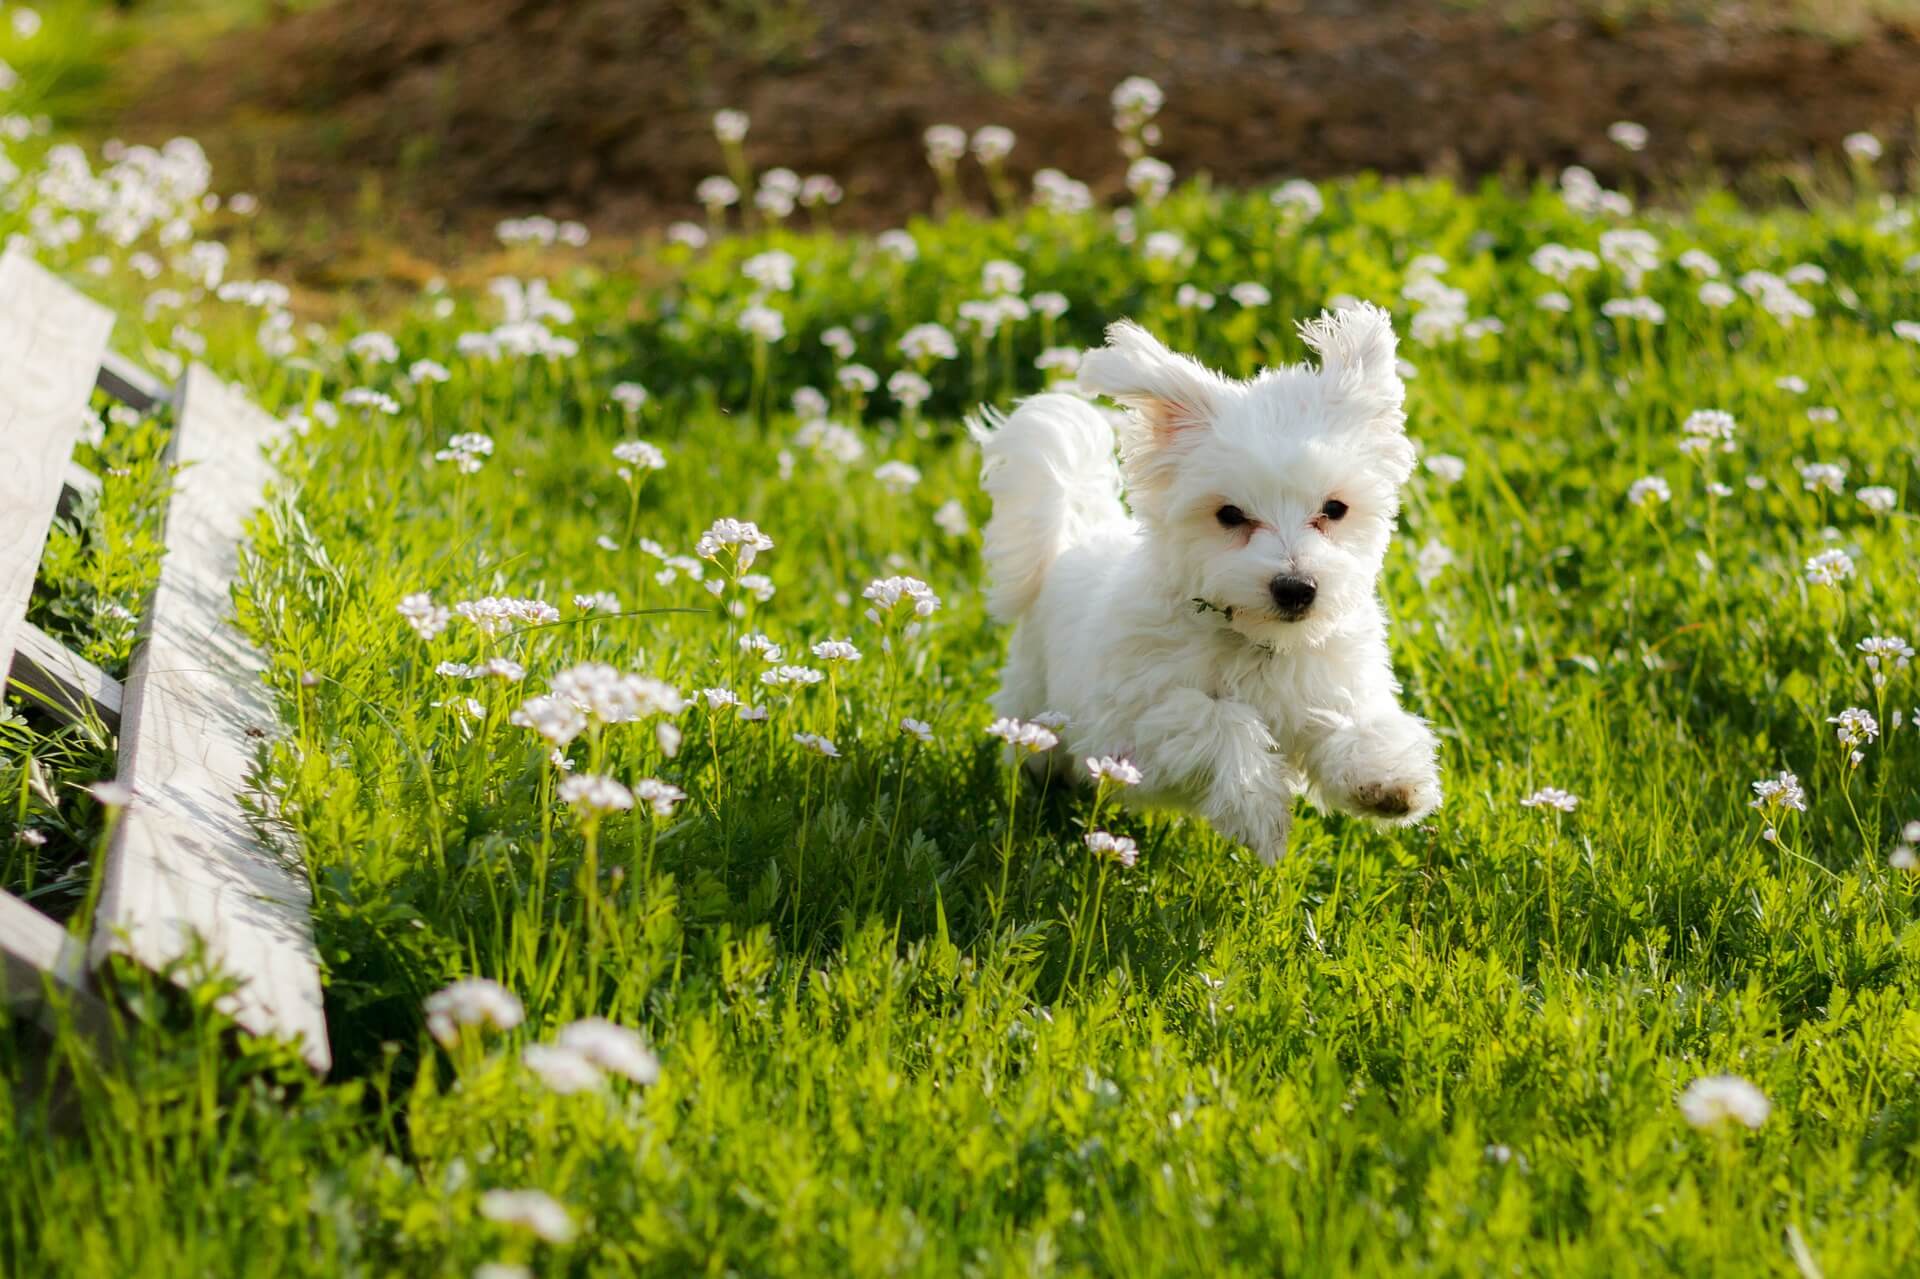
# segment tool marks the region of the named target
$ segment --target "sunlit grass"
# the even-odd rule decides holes
[[[310,1081],[286,1053],[255,1044],[234,1055],[203,1001],[183,1001],[129,973],[119,1056],[100,1060],[76,1034],[0,1036],[0,1252],[13,1268],[65,1273],[446,1273],[526,1261],[541,1273],[1786,1273],[1799,1248],[1829,1277],[1913,1267],[1915,879],[1889,864],[1920,813],[1911,669],[1876,688],[1858,643],[1919,624],[1912,346],[1891,331],[1917,313],[1912,228],[1871,199],[1752,213],[1722,197],[1630,223],[1657,238],[1657,261],[1636,291],[1615,266],[1547,280],[1528,263],[1542,243],[1591,248],[1617,223],[1571,211],[1557,191],[1462,190],[1439,182],[1329,184],[1316,217],[1264,196],[1181,191],[1139,211],[1131,244],[1107,215],[1026,210],[910,227],[918,254],[780,230],[697,249],[651,242],[641,266],[527,247],[499,293],[425,292],[393,313],[316,337],[263,325],[272,296],[217,302],[91,238],[43,256],[71,267],[104,254],[109,270],[80,278],[125,315],[121,344],[164,367],[183,332],[296,428],[257,522],[238,615],[270,656],[286,731],[264,749],[272,833],[305,858],[326,978],[335,1070]],[[1015,787],[991,737],[985,704],[1003,639],[983,616],[976,533],[985,516],[958,416],[1039,389],[1039,356],[1130,316],[1239,375],[1301,355],[1294,323],[1344,293],[1394,306],[1403,331],[1448,287],[1505,330],[1410,343],[1410,429],[1431,464],[1415,477],[1385,585],[1407,701],[1442,737],[1448,802],[1407,832],[1306,813],[1292,857],[1269,870],[1199,824],[1117,814],[1099,824],[1135,839],[1131,868],[1087,853],[1092,793]],[[565,748],[574,775],[673,785],[686,800],[661,816],[646,804],[585,819],[517,709],[567,669],[594,662],[665,683],[693,704],[580,732]],[[523,1059],[590,1015],[638,1028],[659,1058],[652,1082],[559,1095]],[[1815,262],[1814,315],[1787,324],[1756,283],[1723,310],[1676,264],[1688,248],[1719,262],[1722,280]],[[1773,1103],[1758,1129],[1694,1131],[1676,1099],[1701,1076],[1737,1074]],[[1069,307],[973,334],[958,323],[1005,260]],[[524,1020],[428,1035],[423,1003],[450,981],[498,981]],[[558,614],[490,635],[461,615],[423,639],[400,610],[532,598]],[[932,386],[917,415],[851,377],[823,339],[887,377],[904,367]],[[773,541],[750,565],[696,547],[718,519],[750,519]],[[572,1227],[534,1232],[486,1191],[540,1189]],[[1683,423],[1698,408],[1732,415],[1732,451],[1683,452]],[[910,575],[940,598],[868,617],[870,581]],[[956,358],[910,359],[897,348],[923,322],[954,326]],[[1807,811],[1755,811],[1752,782],[1790,770]],[[1862,707],[1879,726],[1856,764],[1828,721]],[[750,283],[751,255],[795,258],[791,291]],[[244,217],[209,224],[233,249],[229,280],[251,270]],[[644,439],[666,466],[623,478],[614,449]],[[1856,571],[1835,587],[1810,582],[1805,563],[1840,550]],[[738,325],[757,296],[785,335],[758,343]],[[1637,291],[1663,310],[1659,325],[1603,306]],[[781,664],[832,675],[813,686],[762,680]],[[836,433],[791,408],[818,387]],[[476,354],[473,332],[549,354]],[[1579,798],[1570,813],[1521,800],[1555,786]],[[1635,507],[1636,480],[1664,479],[1669,499]],[[696,691],[720,688],[767,712],[762,721]],[[848,639],[862,655],[830,664],[809,650]]]

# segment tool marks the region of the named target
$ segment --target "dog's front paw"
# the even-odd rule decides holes
[[[1349,807],[1363,814],[1392,821],[1416,821],[1430,814],[1441,803],[1441,791],[1436,775],[1415,778],[1365,781],[1353,786],[1349,796]]]

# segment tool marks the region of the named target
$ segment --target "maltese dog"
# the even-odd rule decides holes
[[[1065,715],[1056,755],[1129,757],[1145,777],[1128,802],[1190,809],[1270,863],[1285,854],[1295,793],[1365,817],[1412,823],[1441,803],[1435,740],[1426,724],[1399,706],[1376,586],[1415,452],[1404,434],[1404,392],[1390,317],[1375,305],[1357,305],[1301,325],[1301,335],[1322,363],[1266,370],[1249,381],[1230,380],[1169,349],[1131,321],[1110,326],[1104,347],[1085,353],[1078,383],[1131,409],[1117,430],[1102,413],[1072,394],[1043,393],[971,424],[983,450],[982,482],[994,505],[984,536],[992,616],[1014,627],[994,709],[1010,718]]]

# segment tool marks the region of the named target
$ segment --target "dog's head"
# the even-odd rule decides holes
[[[1247,381],[1230,380],[1167,348],[1137,325],[1123,321],[1109,327],[1106,346],[1086,353],[1078,372],[1079,383],[1134,410],[1120,436],[1129,504],[1186,593],[1227,615],[1234,630],[1281,650],[1320,644],[1357,610],[1369,608],[1398,511],[1399,491],[1413,467],[1413,450],[1404,433],[1404,385],[1396,368],[1396,338],[1387,312],[1366,303],[1304,323],[1300,334],[1322,363],[1270,369]]]

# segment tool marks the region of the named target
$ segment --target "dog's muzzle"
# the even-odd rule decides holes
[[[1312,579],[1282,574],[1272,579],[1269,588],[1279,618],[1288,622],[1300,620],[1310,611],[1317,592],[1317,585]]]

